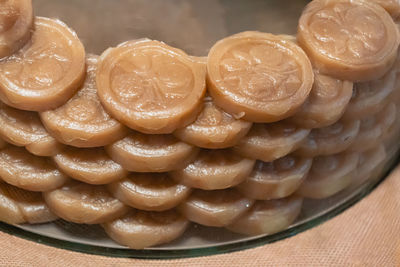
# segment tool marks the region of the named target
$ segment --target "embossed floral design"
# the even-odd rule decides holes
[[[332,101],[333,98],[337,97],[340,92],[342,87],[343,87],[343,81],[327,76],[317,73],[314,77],[314,85],[310,96],[311,100],[318,101]]]
[[[86,124],[87,126],[89,122],[95,124],[98,128],[100,123],[104,123],[111,122],[111,118],[109,114],[103,108],[97,95],[97,89],[95,80],[96,78],[97,62],[98,64],[97,58],[89,58],[86,63],[87,67],[87,71],[85,81],[83,87],[63,106],[58,109],[51,111],[55,114],[60,118],[65,118],[67,117],[74,122],[81,122]],[[67,120],[66,123],[71,123],[71,121]]]
[[[233,122],[233,119],[226,114],[219,108],[216,106],[211,102],[206,102],[203,110],[196,120],[195,125],[200,126],[206,127],[211,126],[217,126],[227,122],[230,118]]]
[[[257,45],[248,49],[232,50],[229,55],[224,58],[221,62],[223,80],[228,86],[237,88],[237,93],[243,94],[247,97],[255,98],[259,98],[267,101],[283,99],[293,94],[299,87],[301,83],[298,66],[294,60],[278,49],[265,45]]]
[[[310,22],[309,29],[314,38],[320,43],[320,49],[326,53],[333,54],[332,56],[344,56],[354,58],[361,58],[370,56],[376,54],[381,48],[383,39],[385,39],[385,31],[383,23],[380,20],[372,11],[363,6],[355,5],[348,3],[337,3],[332,7],[321,10],[313,15]]]
[[[188,88],[192,80],[192,74],[190,69],[182,63],[167,56],[155,54],[149,55],[135,55],[129,58],[125,58],[118,63],[112,79],[112,87],[123,102],[128,102],[143,100],[138,103],[139,107],[148,108],[151,106],[164,106],[169,102],[177,99],[181,99],[187,96],[190,91]]]
[[[65,105],[65,113],[72,121],[77,122],[100,122],[104,121],[102,114],[100,105],[96,102],[90,99],[84,99],[86,98],[78,99],[74,99]]]
[[[42,89],[52,86],[64,77],[64,70],[68,68],[70,60],[66,54],[64,47],[60,47],[60,44],[52,42],[48,42],[35,45],[9,58],[7,62],[6,67],[3,71],[8,78],[16,84],[25,88]]]

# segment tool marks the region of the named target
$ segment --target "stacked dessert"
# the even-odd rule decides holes
[[[222,39],[211,48],[207,58],[194,57],[161,42],[147,39],[133,40],[108,49],[100,56],[87,54],[76,33],[59,20],[33,16],[30,0],[0,1],[0,134],[1,139],[0,162],[0,220],[10,223],[45,223],[60,218],[73,223],[102,225],[108,235],[118,243],[137,249],[170,242],[183,234],[190,222],[213,227],[224,227],[234,232],[249,235],[272,234],[287,228],[300,215],[303,198],[321,199],[330,197],[350,186],[358,186],[380,173],[386,161],[397,149],[397,139],[400,135],[400,83],[398,51],[400,36],[395,21],[400,7],[387,1],[337,0],[315,0],[306,7],[300,19],[297,36],[277,35],[258,32],[244,32]]]

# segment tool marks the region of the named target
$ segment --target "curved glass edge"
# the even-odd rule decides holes
[[[389,161],[387,169],[380,178],[363,188],[351,198],[324,214],[316,218],[304,223],[278,233],[255,239],[226,245],[222,245],[205,248],[174,250],[139,250],[111,248],[102,247],[77,243],[44,236],[24,230],[15,226],[0,222],[0,231],[28,240],[38,243],[62,249],[89,254],[102,256],[126,258],[151,259],[175,259],[213,255],[227,253],[253,248],[271,243],[288,238],[319,225],[336,216],[355,204],[370,193],[385,179],[400,161],[399,155],[397,154]]]

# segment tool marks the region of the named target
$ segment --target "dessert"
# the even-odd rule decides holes
[[[1,137],[0,139],[0,149],[2,149],[7,146],[7,144]]]
[[[78,89],[82,83],[85,76],[85,52],[82,44],[75,33],[62,22],[58,20],[41,17],[35,17],[35,27],[30,42],[16,53],[0,62],[0,100],[8,105],[22,110],[41,111],[52,109],[64,104]]]
[[[106,151],[113,160],[121,165],[125,170],[136,172],[165,172],[183,168],[193,161],[198,152],[198,148],[180,141],[172,135],[146,135],[138,132],[134,132],[123,139],[116,142],[106,147]]]
[[[398,71],[396,74],[396,79],[394,87],[394,91],[392,93],[390,97],[391,101],[392,101],[397,104],[399,104],[400,102],[400,74]],[[397,68],[400,70],[400,62],[399,65]]]
[[[372,1],[352,0],[313,0],[303,11],[299,21],[297,39],[300,46],[304,49],[316,68],[322,73],[339,79],[353,81],[365,81],[379,79],[390,69],[395,60],[400,40],[400,36],[397,27],[388,13],[381,7]]]
[[[61,218],[68,221],[76,223],[93,224],[97,224],[111,221],[124,215],[130,209],[118,200],[112,197],[103,185],[91,185],[71,180],[70,182],[55,190],[44,192],[43,196],[51,211]]]
[[[32,4],[31,0],[3,0],[0,4],[0,59],[11,55],[17,51],[25,45],[29,40],[31,36],[31,31],[33,27],[33,15]]]
[[[319,73],[315,70],[314,75],[314,83],[310,94],[300,110],[295,113],[289,120],[302,128],[319,128],[326,127],[333,124],[338,121],[345,111],[352,96],[353,92],[353,83],[349,81],[343,81]]]
[[[53,138],[53,137],[49,136],[37,142],[34,142],[25,146],[25,149],[34,155],[47,157],[48,156],[52,156],[61,151],[64,149],[64,146]]]
[[[372,2],[374,2],[380,5],[391,15],[395,22],[398,22],[398,20],[400,17],[400,2],[397,0],[372,0]]]
[[[234,149],[236,152],[244,157],[260,160],[266,162],[274,161],[274,160],[285,156],[297,149],[306,139],[311,130],[300,128],[291,123],[285,122],[278,122],[271,124],[254,124],[249,133],[245,137],[240,140],[238,144]]]
[[[396,119],[396,114],[397,112],[395,104],[392,103],[383,110],[377,114],[372,116],[367,117],[361,120],[360,130],[357,136],[354,141],[350,146],[349,151],[364,151],[372,148],[378,146],[379,143],[383,141],[384,135],[393,124]]]
[[[59,169],[64,173],[74,179],[90,184],[107,184],[116,181],[125,177],[128,173],[122,166],[112,160],[106,153],[103,148],[96,148],[80,149],[69,147],[64,150],[53,157],[53,159]]]
[[[310,62],[303,50],[294,43],[281,36],[258,32],[245,32],[228,37],[217,42],[211,49],[208,55],[207,70],[208,89],[216,104],[237,118],[259,123],[274,122],[293,115],[306,99],[310,92],[313,84],[314,76]]]
[[[396,76],[397,76],[396,71],[389,71],[385,76],[380,79],[362,83],[356,83],[353,90],[353,94],[349,104],[342,119],[349,120],[355,120],[371,115],[375,114],[381,110],[386,106],[390,99],[391,94],[394,92],[395,88]]]
[[[296,191],[305,179],[312,165],[312,159],[292,156],[293,155],[288,155],[288,156],[278,159],[272,162],[264,162],[258,161],[249,177],[236,188],[246,196],[253,199],[262,200],[278,199],[288,197]]]
[[[397,106],[396,108],[396,116],[395,120],[391,126],[383,133],[383,135],[382,139],[386,149],[393,148],[393,144],[396,144],[400,136],[400,116]],[[397,148],[395,145],[395,149],[397,150]]]
[[[28,191],[21,189],[5,183],[0,181],[0,220],[12,224],[19,224],[26,223],[33,224],[50,222],[56,220],[57,216],[52,213],[44,201],[42,197],[41,193]]]
[[[132,173],[127,177],[108,185],[108,189],[114,196],[127,205],[141,210],[156,211],[162,211],[170,209],[176,206],[189,196],[191,189],[185,185],[179,184],[174,181],[166,173]]]
[[[204,106],[202,111],[195,121],[191,124],[174,132],[174,135],[183,141],[199,147],[211,149],[219,149],[231,147],[235,145],[247,134],[251,127],[252,123],[240,119],[236,119],[231,115],[223,111],[222,109],[215,105],[211,97],[206,97],[204,100]]]
[[[351,182],[352,186],[359,186],[367,181],[379,172],[383,168],[382,164],[385,162],[387,155],[385,148],[381,145],[378,146],[363,152],[360,155],[359,161],[356,172],[353,176]]]
[[[351,184],[353,178],[357,170],[359,159],[359,153],[339,153],[339,154],[327,156],[320,156],[313,159],[313,164],[309,173],[306,179],[302,184],[297,192],[299,194],[307,198],[318,199],[327,198],[339,192]]]
[[[37,113],[28,111],[19,110],[8,106],[0,102],[0,137],[10,143],[17,146],[23,146],[32,153],[39,156],[52,156],[63,149],[63,145],[61,144],[46,131]]]
[[[9,146],[0,151],[0,178],[6,182],[22,189],[33,191],[45,191],[52,190],[61,186],[68,180],[67,176],[58,170],[54,163],[48,158],[34,156],[24,149],[22,148],[11,146]]]
[[[96,81],[99,97],[106,110],[118,120],[134,130],[150,134],[164,134],[171,133],[178,128],[193,122],[202,108],[202,102],[205,92],[205,80],[204,67],[194,61],[184,52],[157,41],[143,40],[125,42],[114,48],[110,48],[103,53],[97,70]]]
[[[244,181],[251,172],[256,161],[254,160],[243,158],[230,150],[202,150],[195,160],[183,169],[173,171],[170,174],[175,180],[190,187],[206,190],[214,190],[232,187]]]
[[[167,243],[181,236],[188,226],[189,222],[185,218],[175,211],[173,210],[161,212],[149,212],[136,210],[132,210],[131,212],[120,218],[102,225],[108,235],[114,240],[119,243],[134,249],[142,249],[148,247]]]
[[[103,108],[97,95],[97,91],[95,82],[97,65],[99,57],[94,55],[88,55],[86,59],[86,64],[87,68],[86,75],[86,79],[83,85],[77,93],[66,103],[58,108],[40,113],[41,120],[48,131],[60,142],[71,146],[80,147],[98,147],[110,144],[123,138],[128,133],[127,128],[111,117]]]
[[[329,155],[336,154],[342,152],[346,150],[355,142],[359,135],[360,129],[360,120],[354,120],[348,122],[344,121],[340,121],[330,126],[325,127],[317,129],[312,129],[305,142],[302,143],[298,150],[294,152],[297,155],[308,157],[313,157],[321,155]]]
[[[179,211],[189,220],[205,226],[221,227],[226,226],[234,222],[237,218],[250,209],[253,204],[254,200],[244,197],[234,189],[225,189],[223,190],[207,191],[199,190],[195,190],[186,201],[183,202],[179,207]]]
[[[293,223],[300,213],[303,201],[301,197],[295,196],[290,196],[292,197],[276,200],[272,200],[256,201],[252,208],[233,223],[227,227],[231,231],[242,234],[250,235],[273,234],[282,230],[286,229],[289,225]]]

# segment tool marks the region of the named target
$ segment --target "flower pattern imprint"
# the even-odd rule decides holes
[[[150,110],[163,108],[175,104],[186,97],[190,93],[190,89],[193,79],[193,74],[190,68],[177,60],[165,55],[152,54],[150,55],[134,55],[129,58],[125,58],[117,63],[111,74],[111,87],[113,91],[118,97],[119,101],[127,105],[135,104],[135,109]]]
[[[233,119],[229,120],[230,117],[226,114],[219,108],[215,106],[212,104],[205,104],[205,106],[202,112],[197,119],[195,123],[195,125],[199,126],[208,127],[217,126],[227,124],[230,122],[228,121],[233,121]]]
[[[257,45],[249,48],[243,48],[231,50],[229,54],[225,56],[221,63],[221,71],[224,83],[231,88],[236,88],[236,93],[247,98],[255,99],[258,101],[275,101],[289,97],[294,94],[301,85],[300,71],[297,63],[289,56],[277,49],[267,45]],[[248,90],[241,90],[245,88]]]
[[[63,108],[53,111],[63,121],[66,117],[70,119],[66,119],[66,123],[71,123],[71,120],[75,122],[96,123],[98,128],[100,123],[113,123],[111,118],[109,114],[105,111],[101,105],[97,95],[97,89],[95,79],[96,79],[96,75],[98,60],[96,57],[90,56],[86,61],[87,68],[85,81],[83,87],[65,104]]]
[[[337,3],[331,8],[326,8],[317,12],[313,15],[309,24],[309,31],[317,42],[322,53],[328,54],[333,57],[337,56],[341,58],[360,59],[375,55],[379,52],[382,47],[382,41],[386,38],[385,33],[385,29],[383,24],[379,17],[370,10],[362,6],[356,6],[349,3]]]
[[[62,79],[70,64],[70,60],[67,54],[68,49],[58,43],[50,42],[34,45],[30,48],[10,57],[0,69],[9,80],[20,87],[38,90],[49,88]]]

